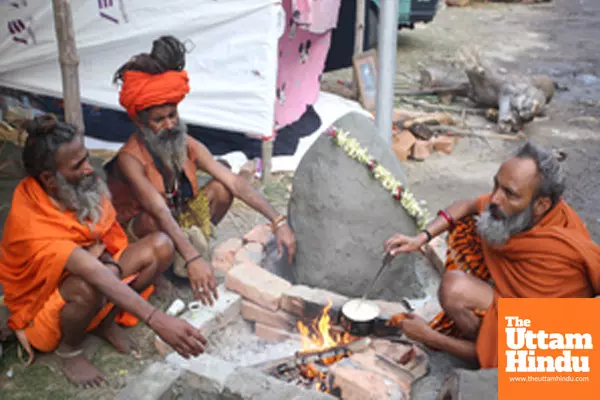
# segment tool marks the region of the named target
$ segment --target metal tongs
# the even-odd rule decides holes
[[[386,252],[383,259],[382,264],[379,270],[376,275],[367,288],[361,298],[361,300],[360,304],[362,305],[362,302],[366,299],[367,295],[368,295],[386,267],[390,264],[394,257],[391,253],[387,252]]]

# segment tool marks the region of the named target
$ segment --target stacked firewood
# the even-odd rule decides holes
[[[449,131],[455,122],[451,115],[447,113],[423,113],[406,110],[394,109],[394,130],[392,140],[392,150],[400,161],[414,160],[419,161],[423,161],[435,151],[451,154],[454,146],[458,137],[451,135]]]

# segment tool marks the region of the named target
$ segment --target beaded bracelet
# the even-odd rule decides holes
[[[448,213],[444,210],[439,210],[438,212],[438,216],[442,216],[447,222],[449,225],[449,229],[451,230],[455,227],[455,223],[453,219],[450,215],[449,213]]]

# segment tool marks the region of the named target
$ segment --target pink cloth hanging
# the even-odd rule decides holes
[[[300,29],[292,14],[292,3],[297,0],[283,0],[283,7],[286,14],[286,30],[279,40],[279,49],[277,87],[276,91],[275,118],[276,130],[298,120],[306,110],[307,105],[313,105],[317,100],[320,90],[320,77],[324,68],[331,40],[331,30],[323,34],[317,34],[304,29]],[[322,0],[315,0],[314,3],[320,2]],[[337,11],[335,15],[337,21]]]
[[[321,34],[329,31],[337,26],[340,4],[340,0],[292,0],[292,15],[295,21],[301,28],[313,33]]]

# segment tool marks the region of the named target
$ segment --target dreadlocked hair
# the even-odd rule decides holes
[[[185,59],[186,49],[183,43],[173,36],[167,35],[154,40],[151,53],[141,53],[135,56],[117,70],[113,77],[113,83],[117,83],[122,82],[125,72],[130,71],[139,71],[154,75],[163,73],[171,70],[176,71],[182,71],[185,67]]]
[[[28,175],[37,179],[42,172],[56,172],[56,154],[61,145],[68,143],[74,140],[78,133],[76,127],[68,123],[62,122],[53,114],[44,114],[26,122],[24,126],[28,136],[23,149],[22,158],[23,165]]]

